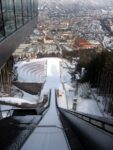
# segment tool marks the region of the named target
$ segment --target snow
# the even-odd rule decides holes
[[[39,59],[36,59],[30,60],[30,62],[23,61],[16,64],[18,72],[18,80],[21,81],[21,80],[27,82],[39,82],[40,80],[39,76],[42,76],[43,80],[41,81],[45,82],[45,83],[41,92],[40,97],[37,95],[31,95],[23,91],[23,97],[20,98],[18,94],[13,97],[1,97],[0,100],[3,102],[8,103],[21,105],[22,103],[35,104],[39,101],[41,102],[43,99],[43,97],[44,95],[49,93],[50,89],[55,91],[56,90],[60,90],[58,91],[62,94],[58,95],[57,96],[57,103],[59,107],[67,109],[67,108],[72,110],[73,106],[73,101],[74,97],[77,97],[77,111],[85,113],[87,113],[95,115],[102,116],[97,104],[93,97],[88,97],[87,99],[87,93],[88,91],[86,87],[84,88],[80,87],[78,88],[78,92],[76,95],[76,83],[74,87],[73,88],[73,83],[71,83],[71,74],[70,76],[69,71],[71,64],[71,63],[66,60],[61,59],[57,58],[43,58]],[[50,114],[52,114],[56,111],[54,99],[52,100],[50,107]],[[53,119],[53,114],[52,116],[50,115],[50,119],[52,117]],[[51,107],[53,107],[52,110],[53,112],[51,112]],[[33,66],[35,66],[35,69],[33,69]],[[44,73],[44,76],[41,75]],[[29,68],[30,65],[30,70]],[[36,74],[35,72],[36,70]]]
[[[80,75],[79,74],[75,74],[76,79],[79,80],[80,79]]]
[[[66,92],[67,104],[68,109],[72,109],[73,105],[73,99],[75,95],[75,88],[72,87],[71,82],[70,84],[68,83],[64,83],[64,87]]]
[[[20,64],[20,62],[15,65],[16,68],[17,66],[18,80],[22,82],[22,81],[25,82],[39,82],[37,83],[41,82],[44,82],[46,78],[46,62],[44,58],[44,60],[42,59],[32,59],[34,60],[30,60],[30,62],[22,61]]]
[[[1,105],[1,111],[7,110],[11,110],[12,108],[12,106],[5,105]]]
[[[54,127],[50,126],[51,127],[39,127],[33,131],[35,132],[33,133],[32,134],[28,139],[21,149],[22,150],[29,150],[27,149],[34,150],[68,150],[69,148],[69,146],[68,146],[65,138],[64,135],[63,131],[59,128]]]
[[[94,88],[92,89],[93,95],[94,96],[96,100],[100,110],[103,114],[105,117],[112,117],[108,115],[110,114],[108,112],[107,114],[104,110],[105,108],[105,104],[104,99],[102,95],[98,95],[97,93],[98,93],[96,88]]]
[[[44,118],[42,120],[39,125],[47,125],[45,126],[49,125],[52,126],[50,125],[54,125],[60,127],[61,127],[61,124],[59,120],[56,108],[55,92],[55,91],[56,90],[52,89],[51,94],[50,107]]]
[[[65,45],[62,46],[66,49],[65,50],[70,52],[74,50],[73,49]]]
[[[87,93],[88,92],[87,87],[85,87],[79,86],[78,88],[78,92],[76,96],[77,100],[77,104],[76,111],[80,112],[94,115],[99,116],[103,116],[99,109],[98,105],[97,104],[97,103],[92,96],[89,96],[87,99],[86,95],[85,90],[82,89],[86,89]]]
[[[47,76],[46,81],[44,87],[45,88],[42,90],[47,90],[52,88],[57,89],[58,88],[62,88],[61,82],[60,79],[60,66],[59,65],[61,64],[59,64],[61,60],[57,58],[48,58],[47,61]]]
[[[69,73],[65,72],[63,72],[62,76],[62,80],[65,84],[65,82],[70,82],[71,77]]]
[[[23,99],[27,99],[28,101],[32,101],[30,100],[34,101],[38,101],[39,100],[39,96],[37,95],[32,95],[28,93],[24,92],[23,93]]]
[[[23,103],[30,104],[37,104],[37,102],[35,101],[29,101],[24,99],[12,97],[0,97],[0,102],[3,103],[8,104],[12,105],[10,104],[15,105],[20,105],[20,107]]]
[[[102,116],[102,115],[99,110],[99,109],[95,100],[88,99],[84,99],[80,97],[78,97],[77,106],[77,107],[76,111],[81,112],[88,114],[97,115],[95,116],[99,115],[97,116]]]
[[[43,89],[41,93],[41,97],[42,96],[46,93],[51,89],[57,90],[58,89],[62,91],[64,90],[63,87],[63,86],[61,82],[60,67],[61,59],[57,58],[48,58],[47,61],[47,76],[45,84]],[[64,93],[60,98],[59,100],[58,98],[58,105],[63,108],[67,108],[67,101],[66,103],[65,91]]]
[[[70,64],[72,63],[70,63],[66,60],[63,59],[61,65],[61,79],[63,83],[65,83],[69,82],[70,84],[71,80],[71,75],[69,74],[70,70],[70,67],[71,69],[73,65]]]
[[[62,125],[58,116],[57,111],[56,104],[55,91],[56,89],[64,91],[63,90],[63,86],[61,82],[60,73],[60,65],[61,59],[55,58],[51,58],[47,59],[47,78],[43,89],[41,93],[41,97],[51,89],[51,94],[50,105],[49,109],[41,121],[38,126],[38,128],[36,128],[32,134],[28,139],[24,145],[23,144],[22,150],[31,149],[41,149],[45,150],[48,149],[52,150],[54,149],[67,150],[68,148],[68,146],[65,138],[64,133],[62,129]],[[65,93],[65,91],[63,95],[62,94],[60,100],[58,99],[58,104],[60,107],[67,108]],[[38,140],[38,144],[37,142]],[[60,101],[60,104],[59,102]]]
[[[21,81],[21,80],[25,82],[34,82],[32,81],[38,82],[39,76],[40,73],[40,77],[43,73],[45,73],[43,81],[45,82],[44,87],[42,90],[40,98],[41,101],[43,99],[43,95],[49,92],[50,89],[54,89],[54,90],[58,89],[63,91],[63,86],[61,82],[60,75],[60,65],[61,59],[57,58],[45,58],[36,60],[35,59],[30,61],[30,62],[23,61],[16,64],[18,73],[18,80]],[[23,104],[21,103],[32,104],[36,104],[39,100],[39,96],[37,95],[31,95],[23,91],[22,90],[23,96],[21,97],[18,93],[14,96],[16,97],[4,97],[0,98],[0,101],[5,103],[6,104],[19,105],[19,106]],[[67,104],[65,94],[65,90],[64,93],[60,98],[60,101],[59,99],[57,100],[61,102],[59,103],[58,104],[63,108],[67,108]],[[33,66],[35,66],[36,72],[37,80],[35,80]],[[42,67],[39,66],[41,65]],[[41,71],[42,69],[42,73]],[[46,79],[46,83],[45,81]]]
[[[103,46],[106,48],[108,48],[112,49],[113,45],[113,37],[104,36],[103,42]]]
[[[66,93],[67,105],[68,109],[73,110],[73,99],[76,98],[77,100],[77,104],[76,111],[80,112],[94,115],[99,116],[103,116],[103,114],[101,113],[97,103],[94,99],[94,97],[92,96],[87,84],[82,84],[79,86],[77,86],[77,81],[76,81],[72,83],[71,81],[71,77],[69,73],[69,68],[71,65],[72,64],[67,61],[68,60],[63,60],[62,65],[61,76],[64,88]],[[77,76],[76,79],[79,79]]]
[[[61,95],[59,96],[57,96],[57,103],[60,108],[64,108],[67,109],[68,105],[66,98],[66,94],[65,90],[61,90],[60,93],[61,91]]]

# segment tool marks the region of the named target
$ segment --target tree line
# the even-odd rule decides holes
[[[91,86],[92,87],[97,88],[97,90],[98,94],[102,96],[104,101],[105,106],[104,109],[105,111],[110,112],[113,116],[113,52],[104,51],[100,53],[95,55],[87,65],[85,65],[86,71],[84,76],[81,80],[81,82],[89,82]]]

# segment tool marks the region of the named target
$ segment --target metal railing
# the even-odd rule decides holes
[[[99,128],[101,128],[101,129],[110,133],[113,134],[113,120],[111,119],[110,119],[103,117],[96,116],[82,113],[78,112],[73,112],[73,111],[60,108],[58,109],[62,109],[62,110],[71,114],[89,123]]]
[[[72,112],[72,111],[60,108],[58,108],[59,112],[60,117],[61,115],[62,120],[65,119],[67,123],[68,121],[68,125],[67,129],[70,128],[72,129],[74,135],[76,135],[80,142],[83,147],[87,150],[106,150],[113,150],[113,121],[106,118],[94,116],[86,114],[84,114],[76,112]],[[70,137],[68,138],[72,138],[74,137]]]

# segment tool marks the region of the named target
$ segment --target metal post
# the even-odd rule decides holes
[[[29,15],[28,4],[28,0],[27,1],[26,5],[27,7],[27,22],[29,19]]]
[[[21,0],[21,10],[22,22],[23,26],[24,25],[24,21],[23,8],[23,1]]]
[[[14,15],[15,27],[17,31],[17,27],[16,16],[16,12],[15,5],[15,1],[13,0],[13,9]]]
[[[30,11],[31,9],[30,14],[31,16],[30,16],[32,20],[32,2],[31,0],[30,1]]]
[[[33,17],[35,17],[35,1],[33,0]]]
[[[1,16],[3,27],[3,32],[4,32],[3,36],[5,37],[6,35],[5,28],[5,24],[4,20],[3,13],[2,1],[0,0],[0,6],[1,12]]]

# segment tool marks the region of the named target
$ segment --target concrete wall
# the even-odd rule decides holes
[[[37,17],[34,18],[22,27],[12,34],[5,39],[1,42],[0,43],[0,69],[8,59],[10,56],[19,45],[19,44],[23,42],[27,36],[28,36],[32,33],[33,29],[37,24]]]

